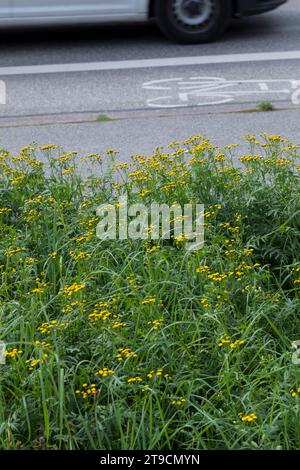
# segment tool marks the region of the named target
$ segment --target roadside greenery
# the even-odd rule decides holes
[[[129,163],[117,164],[117,152],[109,150],[106,155],[87,155],[82,162],[76,153],[66,153],[54,145],[23,148],[16,157],[3,149],[0,153],[1,191],[0,198],[0,340],[7,344],[5,365],[0,365],[0,449],[300,449],[300,363],[292,359],[292,342],[300,339],[300,195],[298,149],[280,136],[246,136],[250,152],[243,156],[235,145],[220,149],[199,135],[181,143],[171,143],[166,153],[158,148],[152,156],[133,156]],[[149,240],[101,241],[96,237],[97,207],[104,203],[116,203],[125,192],[130,203],[205,203],[205,246],[197,252],[186,251],[184,238],[153,242]]]

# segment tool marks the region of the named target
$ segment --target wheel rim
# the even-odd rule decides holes
[[[211,22],[214,12],[214,0],[173,0],[172,4],[174,16],[178,24],[186,29],[201,30],[208,25],[207,24]]]

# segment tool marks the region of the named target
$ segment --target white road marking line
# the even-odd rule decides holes
[[[6,83],[4,81],[0,80],[0,105],[5,105],[6,103]]]
[[[185,57],[163,58],[146,59],[98,62],[76,63],[18,66],[0,67],[0,76],[32,75],[43,74],[64,73],[92,71],[127,70],[134,69],[185,66],[199,65],[220,64],[232,63],[253,62],[264,62],[288,60],[300,60],[300,50],[298,51],[289,51],[267,52],[254,53],[232,54],[219,55],[199,56]]]

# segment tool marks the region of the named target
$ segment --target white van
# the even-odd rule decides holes
[[[248,15],[267,11],[276,8],[287,0],[0,0],[0,25],[14,25],[84,23],[98,22],[143,21],[154,18],[163,32],[171,39],[181,43],[199,43],[213,40],[225,30],[230,20],[234,16]]]

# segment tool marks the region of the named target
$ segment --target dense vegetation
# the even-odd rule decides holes
[[[292,360],[292,343],[300,339],[300,195],[298,149],[279,136],[259,136],[247,136],[249,155],[242,155],[236,146],[217,148],[201,136],[170,145],[166,153],[158,148],[152,156],[134,156],[128,164],[116,164],[116,152],[109,150],[106,155],[87,155],[83,161],[74,153],[66,153],[54,145],[23,148],[16,157],[3,149],[0,153],[1,190],[0,197],[0,338],[6,345],[6,364],[0,365],[0,449],[298,449],[300,445],[300,365]],[[130,203],[205,203],[205,246],[199,251],[186,251],[184,238],[164,240],[100,240],[96,237],[97,207],[104,203],[118,203],[119,196],[126,193]],[[80,169],[83,164],[90,176],[84,178]]]

